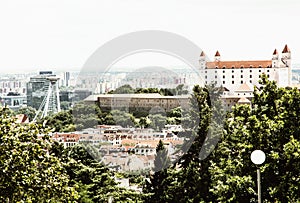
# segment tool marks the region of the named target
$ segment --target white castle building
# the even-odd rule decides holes
[[[204,52],[200,53],[199,64],[199,71],[205,84],[214,84],[219,87],[222,86],[225,91],[222,97],[228,108],[229,108],[236,103],[249,103],[251,98],[254,86],[260,86],[259,82],[261,74],[265,73],[269,79],[277,82],[278,86],[284,87],[287,86],[291,86],[292,75],[291,66],[291,51],[286,44],[280,56],[276,48],[274,51],[271,60],[262,60],[240,61],[222,61],[218,50],[215,55],[214,61],[209,61]]]
[[[213,62],[209,62],[204,52],[201,53],[199,61],[200,67],[200,72],[203,77],[206,84],[214,83],[218,86],[223,86],[230,90],[234,90],[238,89],[241,84],[247,83],[258,86],[260,84],[258,82],[262,73],[264,73],[268,76],[270,80],[275,80],[279,86],[287,86],[291,85],[291,54],[290,50],[286,44],[280,56],[276,48],[274,51],[272,59],[270,60],[239,61],[222,61],[219,51],[216,52]]]

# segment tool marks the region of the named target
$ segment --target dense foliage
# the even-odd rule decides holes
[[[167,155],[167,151],[162,141],[157,146],[153,172],[136,175],[130,174],[123,174],[112,172],[97,159],[97,152],[87,146],[78,145],[71,148],[63,148],[60,144],[51,141],[47,135],[49,131],[40,124],[17,124],[8,108],[1,108],[0,129],[0,202],[107,202],[109,198],[113,197],[113,202],[231,202],[256,202],[257,197],[256,166],[250,161],[250,153],[259,148],[266,153],[266,162],[261,165],[262,187],[262,196],[263,202],[300,202],[300,192],[300,93],[297,89],[277,87],[274,81],[269,81],[263,74],[260,89],[255,89],[252,105],[236,105],[225,115],[221,104],[217,99],[220,91],[195,85],[191,99],[191,108],[185,113],[179,107],[166,114],[154,114],[137,118],[132,115],[118,111],[107,113],[102,112],[97,106],[87,106],[83,104],[73,108],[71,112],[62,112],[47,118],[51,128],[68,131],[76,125],[74,119],[84,127],[88,127],[95,124],[108,123],[114,124],[121,123],[125,125],[130,124],[142,127],[151,126],[160,130],[162,123],[180,123],[184,120],[189,131],[180,136],[185,136],[186,140],[178,152],[179,157],[176,162],[171,163]],[[129,177],[134,183],[145,186],[142,193],[118,187],[115,178],[116,176]],[[70,113],[77,114],[76,118],[72,117]]]
[[[195,87],[191,104],[195,104],[189,113],[190,118],[199,118],[199,125],[192,124],[197,128],[193,130],[192,138],[186,142],[188,150],[173,167],[169,167],[167,171],[167,177],[157,185],[158,181],[152,181],[145,189],[152,187],[164,188],[163,197],[160,191],[154,192],[152,196],[161,198],[152,202],[257,202],[256,166],[250,160],[250,153],[257,149],[263,150],[266,154],[267,159],[261,167],[262,175],[262,198],[264,202],[300,202],[300,196],[300,120],[299,116],[300,108],[300,93],[298,89],[284,88],[278,88],[274,81],[268,81],[264,74],[261,83],[263,88],[255,90],[252,105],[237,105],[226,115],[223,128],[217,120],[224,117],[218,114],[221,110],[218,103],[212,105],[206,88]],[[212,151],[203,144],[210,139],[214,143],[217,136],[221,131],[221,138],[216,148]],[[205,155],[203,160],[201,153],[204,148]]]

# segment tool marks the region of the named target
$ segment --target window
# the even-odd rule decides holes
[[[241,73],[243,73],[243,70],[241,70]]]
[[[250,78],[252,78],[252,75],[249,75]]]
[[[225,73],[225,70],[223,70],[223,73]]]
[[[207,71],[204,72],[207,73]]]
[[[232,84],[234,84],[234,81],[232,81]]]
[[[243,75],[241,75],[241,78],[243,78]]]
[[[218,66],[214,67],[217,69],[218,69]]]
[[[223,81],[223,84],[225,84],[225,81]]]
[[[234,70],[232,70],[232,73],[234,73]]]
[[[215,79],[217,79],[217,75],[215,75]]]
[[[234,78],[234,75],[232,75],[232,78]]]
[[[223,66],[223,69],[225,69],[225,66]]]
[[[258,71],[261,72],[261,70]]]
[[[251,72],[253,71],[250,69],[250,73]],[[251,68],[253,67],[250,66],[250,68]]]
[[[251,83],[252,83],[252,80],[248,81]]]
[[[241,80],[241,84],[243,84],[243,80]]]
[[[207,75],[206,74],[205,79],[207,79]]]
[[[267,70],[267,72],[270,72],[270,70]]]
[[[270,75],[268,73],[267,77],[270,78]]]
[[[223,79],[225,79],[225,75],[223,75]]]
[[[260,66],[259,64],[259,68],[262,68],[261,64]]]
[[[217,71],[214,72],[217,73]]]

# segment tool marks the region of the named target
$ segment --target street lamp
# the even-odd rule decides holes
[[[266,156],[264,152],[260,150],[256,150],[251,153],[251,160],[255,165],[256,163],[257,169],[257,176],[258,198],[258,203],[261,203],[261,187],[260,178],[261,180],[260,175],[260,169],[259,165],[263,164],[266,158]]]

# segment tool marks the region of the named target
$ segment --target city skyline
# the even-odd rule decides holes
[[[0,11],[2,30],[0,41],[0,52],[1,56],[0,67],[1,73],[15,72],[13,73],[44,70],[66,71],[75,70],[79,71],[87,59],[98,47],[111,40],[124,34],[141,30],[161,30],[176,33],[192,41],[205,51],[208,56],[212,58],[218,49],[223,60],[261,60],[270,58],[275,47],[280,53],[286,43],[290,47],[292,54],[292,64],[300,63],[300,49],[299,32],[295,23],[300,17],[298,10],[300,3],[292,0],[284,1],[240,1],[232,0],[224,2],[219,0],[207,1],[160,1],[154,0],[150,2],[133,0],[123,1],[119,0],[107,1],[47,1],[41,2],[34,0],[24,2],[20,1],[6,2],[2,3]],[[118,62],[121,67],[131,66],[135,67],[156,65],[165,66],[183,65],[172,57],[146,54],[142,56],[137,56]]]

